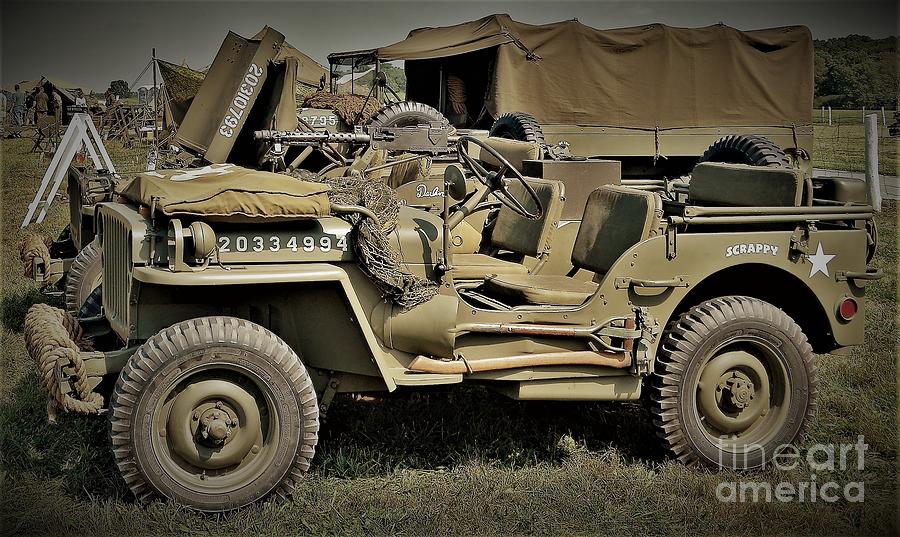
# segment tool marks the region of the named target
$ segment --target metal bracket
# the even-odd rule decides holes
[[[677,254],[676,247],[677,231],[677,227],[673,225],[666,226],[665,237],[666,235],[666,255],[667,259],[671,260],[675,258]]]
[[[340,383],[340,379],[336,376],[331,376],[319,402],[319,414],[320,420],[324,421],[327,415],[327,412],[334,397],[337,392],[337,389]]]
[[[645,375],[651,373],[651,362],[650,349],[653,342],[655,341],[661,330],[659,322],[655,317],[650,316],[648,308],[644,307],[635,308],[635,319],[637,327],[642,333],[641,337],[635,341],[635,358],[633,362],[633,373],[640,375]]]
[[[809,225],[798,225],[792,234],[790,240],[790,247],[791,259],[794,261],[801,256],[805,256],[809,254],[809,236],[810,232]]]

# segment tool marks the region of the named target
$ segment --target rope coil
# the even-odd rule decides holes
[[[27,313],[24,324],[24,333],[27,350],[37,366],[41,385],[51,398],[48,404],[48,421],[55,423],[58,409],[83,414],[97,414],[103,407],[103,397],[90,388],[83,359],[81,355],[82,350],[91,351],[93,346],[84,336],[81,328],[76,319],[63,310],[44,304],[34,304]],[[74,371],[72,378],[76,397],[63,391],[57,378],[57,371],[61,364],[68,364]]]
[[[49,265],[51,258],[49,250],[49,241],[40,235],[32,233],[28,233],[20,243],[20,258],[23,264],[25,276],[30,279],[34,279],[33,259],[41,259],[45,266]]]

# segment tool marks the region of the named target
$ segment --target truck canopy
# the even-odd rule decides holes
[[[813,45],[810,30],[801,26],[742,31],[723,25],[685,29],[656,24],[613,30],[597,30],[573,20],[535,26],[514,21],[507,15],[493,15],[455,26],[414,29],[405,40],[376,50],[381,61],[406,60],[407,97],[445,110],[448,76],[463,80],[468,115],[474,120],[485,112],[494,118],[508,112],[525,111],[544,123],[633,127],[646,129],[715,126],[785,126],[810,124],[813,104]]]

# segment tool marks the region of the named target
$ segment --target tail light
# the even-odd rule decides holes
[[[859,306],[856,300],[849,297],[845,297],[838,304],[837,312],[840,318],[845,321],[849,321],[852,320],[859,310]]]

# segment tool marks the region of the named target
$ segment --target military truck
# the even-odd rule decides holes
[[[371,50],[378,63],[405,62],[405,98],[429,105],[446,115],[458,129],[488,129],[491,134],[542,143],[548,157],[572,155],[620,160],[624,179],[669,179],[688,174],[698,159],[717,140],[727,135],[761,136],[787,153],[794,164],[809,169],[812,148],[813,44],[809,29],[799,26],[742,31],[721,24],[700,28],[677,28],[656,24],[602,31],[573,20],[541,25],[523,24],[502,13],[455,25],[413,29],[405,40]],[[717,162],[727,154],[743,163],[752,157],[743,146],[726,144],[706,157]],[[749,153],[769,152],[767,143]]]
[[[426,134],[456,144],[459,162],[444,171],[442,214],[403,205],[382,182],[342,176],[308,181],[228,164],[142,174],[118,187],[119,199],[98,205],[97,232],[103,255],[102,315],[79,319],[44,304],[32,306],[25,319],[25,339],[50,399],[47,410],[107,415],[114,460],[137,499],[167,498],[202,511],[226,511],[265,499],[289,497],[313,461],[322,416],[338,393],[408,390],[425,386],[476,383],[519,400],[648,400],[660,440],[681,462],[750,470],[769,461],[776,446],[798,440],[816,412],[816,355],[863,343],[866,283],[883,275],[867,263],[867,231],[873,210],[848,189],[833,188],[834,199],[819,198],[802,170],[707,162],[696,165],[690,180],[671,196],[618,185],[603,185],[588,194],[570,263],[593,278],[534,274],[509,260],[493,259],[491,267],[452,250],[452,231],[492,194],[503,204],[492,238],[514,251],[544,237],[567,200],[562,182],[524,177],[492,142],[465,136],[454,139],[445,131]],[[468,177],[479,183],[473,192],[465,188]],[[258,139],[278,139],[262,131]]]

